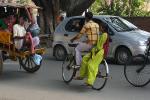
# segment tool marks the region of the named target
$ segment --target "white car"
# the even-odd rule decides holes
[[[148,38],[149,36],[150,38],[150,33],[142,30],[138,28],[134,25],[126,20],[122,18],[117,16],[105,15],[99,15],[93,17],[93,20],[99,24],[101,24],[101,22],[107,24],[109,28],[108,29],[110,39],[110,43],[108,55],[108,58],[114,58],[117,62],[118,64],[122,64],[126,62],[129,58],[135,55],[143,55],[146,48],[146,42]],[[75,34],[79,33],[79,32],[84,24],[84,22],[85,18],[81,16],[76,16],[74,17],[65,18],[56,29],[53,35],[53,54],[56,58],[58,60],[63,60],[68,53],[70,53],[70,48],[68,47],[68,43],[71,41],[69,40],[75,36]],[[80,24],[80,28],[77,29],[74,25],[73,26],[74,21],[78,21]]]

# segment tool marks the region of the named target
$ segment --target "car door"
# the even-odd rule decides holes
[[[67,42],[69,42],[71,38],[72,39],[76,34],[78,34],[82,28],[84,24],[84,20],[86,19],[83,18],[74,18],[70,19],[66,24],[65,27],[65,33],[63,34],[64,36],[64,40]]]

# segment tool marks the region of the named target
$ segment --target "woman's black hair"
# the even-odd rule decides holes
[[[93,13],[91,12],[86,12],[85,14],[85,18],[89,19],[90,21],[93,17]]]
[[[104,23],[102,24],[102,28],[104,32],[108,32],[108,25]]]

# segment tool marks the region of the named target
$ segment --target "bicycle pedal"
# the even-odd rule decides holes
[[[104,77],[102,78],[108,79],[110,77]]]
[[[72,66],[72,68],[79,69],[81,67],[79,65],[76,65]]]
[[[113,79],[111,78],[113,77],[109,76],[110,79]]]
[[[108,77],[103,76],[102,78],[108,79],[112,79],[112,77],[110,76],[106,76]]]
[[[104,78],[111,79],[113,78],[111,76],[108,76]]]

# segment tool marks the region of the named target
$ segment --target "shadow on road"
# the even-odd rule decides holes
[[[4,71],[0,77],[0,81],[2,81],[6,80],[4,81],[9,80],[14,80],[23,79],[28,77],[32,77],[30,76],[32,75],[24,71]]]
[[[77,82],[74,81],[69,84],[64,83],[62,80],[53,80],[49,81],[49,86],[53,86],[49,88],[52,89],[61,91],[59,90],[61,90],[65,92],[65,91],[69,92],[67,91],[79,93],[82,92],[80,93],[86,92],[93,91],[92,88],[87,87],[82,85],[83,83],[81,81],[77,83]]]

